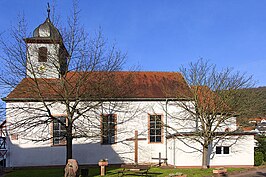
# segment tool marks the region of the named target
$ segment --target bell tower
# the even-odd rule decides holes
[[[67,72],[67,61],[69,55],[63,43],[63,40],[61,35],[57,28],[53,24],[50,19],[50,8],[48,3],[47,12],[48,16],[44,22],[35,29],[33,33],[33,37],[24,39],[27,45],[27,65],[26,69],[27,77],[34,78],[58,78],[63,75]]]

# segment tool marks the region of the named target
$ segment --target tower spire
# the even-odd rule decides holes
[[[47,4],[48,6],[47,7],[48,19],[50,19],[50,6],[48,2]]]

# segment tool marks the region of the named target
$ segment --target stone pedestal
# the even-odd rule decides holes
[[[99,161],[98,164],[100,166],[101,170],[101,176],[105,176],[106,172],[106,166],[108,166],[108,161],[104,160],[105,161]]]

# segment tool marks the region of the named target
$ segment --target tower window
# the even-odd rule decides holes
[[[47,48],[45,47],[40,47],[38,52],[39,54],[39,56],[38,61],[41,62],[47,62]]]

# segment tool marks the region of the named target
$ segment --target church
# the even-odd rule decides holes
[[[3,99],[6,103],[6,120],[5,124],[6,138],[6,152],[3,156],[6,167],[52,166],[65,165],[66,159],[66,154],[75,159],[82,165],[95,165],[102,159],[108,159],[109,164],[139,163],[148,164],[157,164],[159,156],[169,165],[180,167],[200,167],[202,163],[201,143],[189,141],[186,137],[193,136],[191,132],[195,131],[196,123],[190,120],[184,120],[188,113],[176,104],[181,102],[189,105],[193,100],[190,87],[180,73],[176,72],[113,71],[83,70],[79,68],[74,71],[69,71],[68,65],[69,53],[64,44],[60,31],[53,25],[48,14],[47,19],[33,31],[33,36],[24,40],[27,46],[27,54],[26,75],[16,87]],[[240,132],[225,135],[232,138],[227,138],[222,141],[212,142],[209,154],[209,166],[249,167],[254,165],[254,134],[250,133]],[[236,118],[232,116],[230,124],[222,125],[221,132],[217,132],[217,136],[223,136],[226,131],[233,131],[237,129]],[[68,151],[66,146],[72,147]]]

